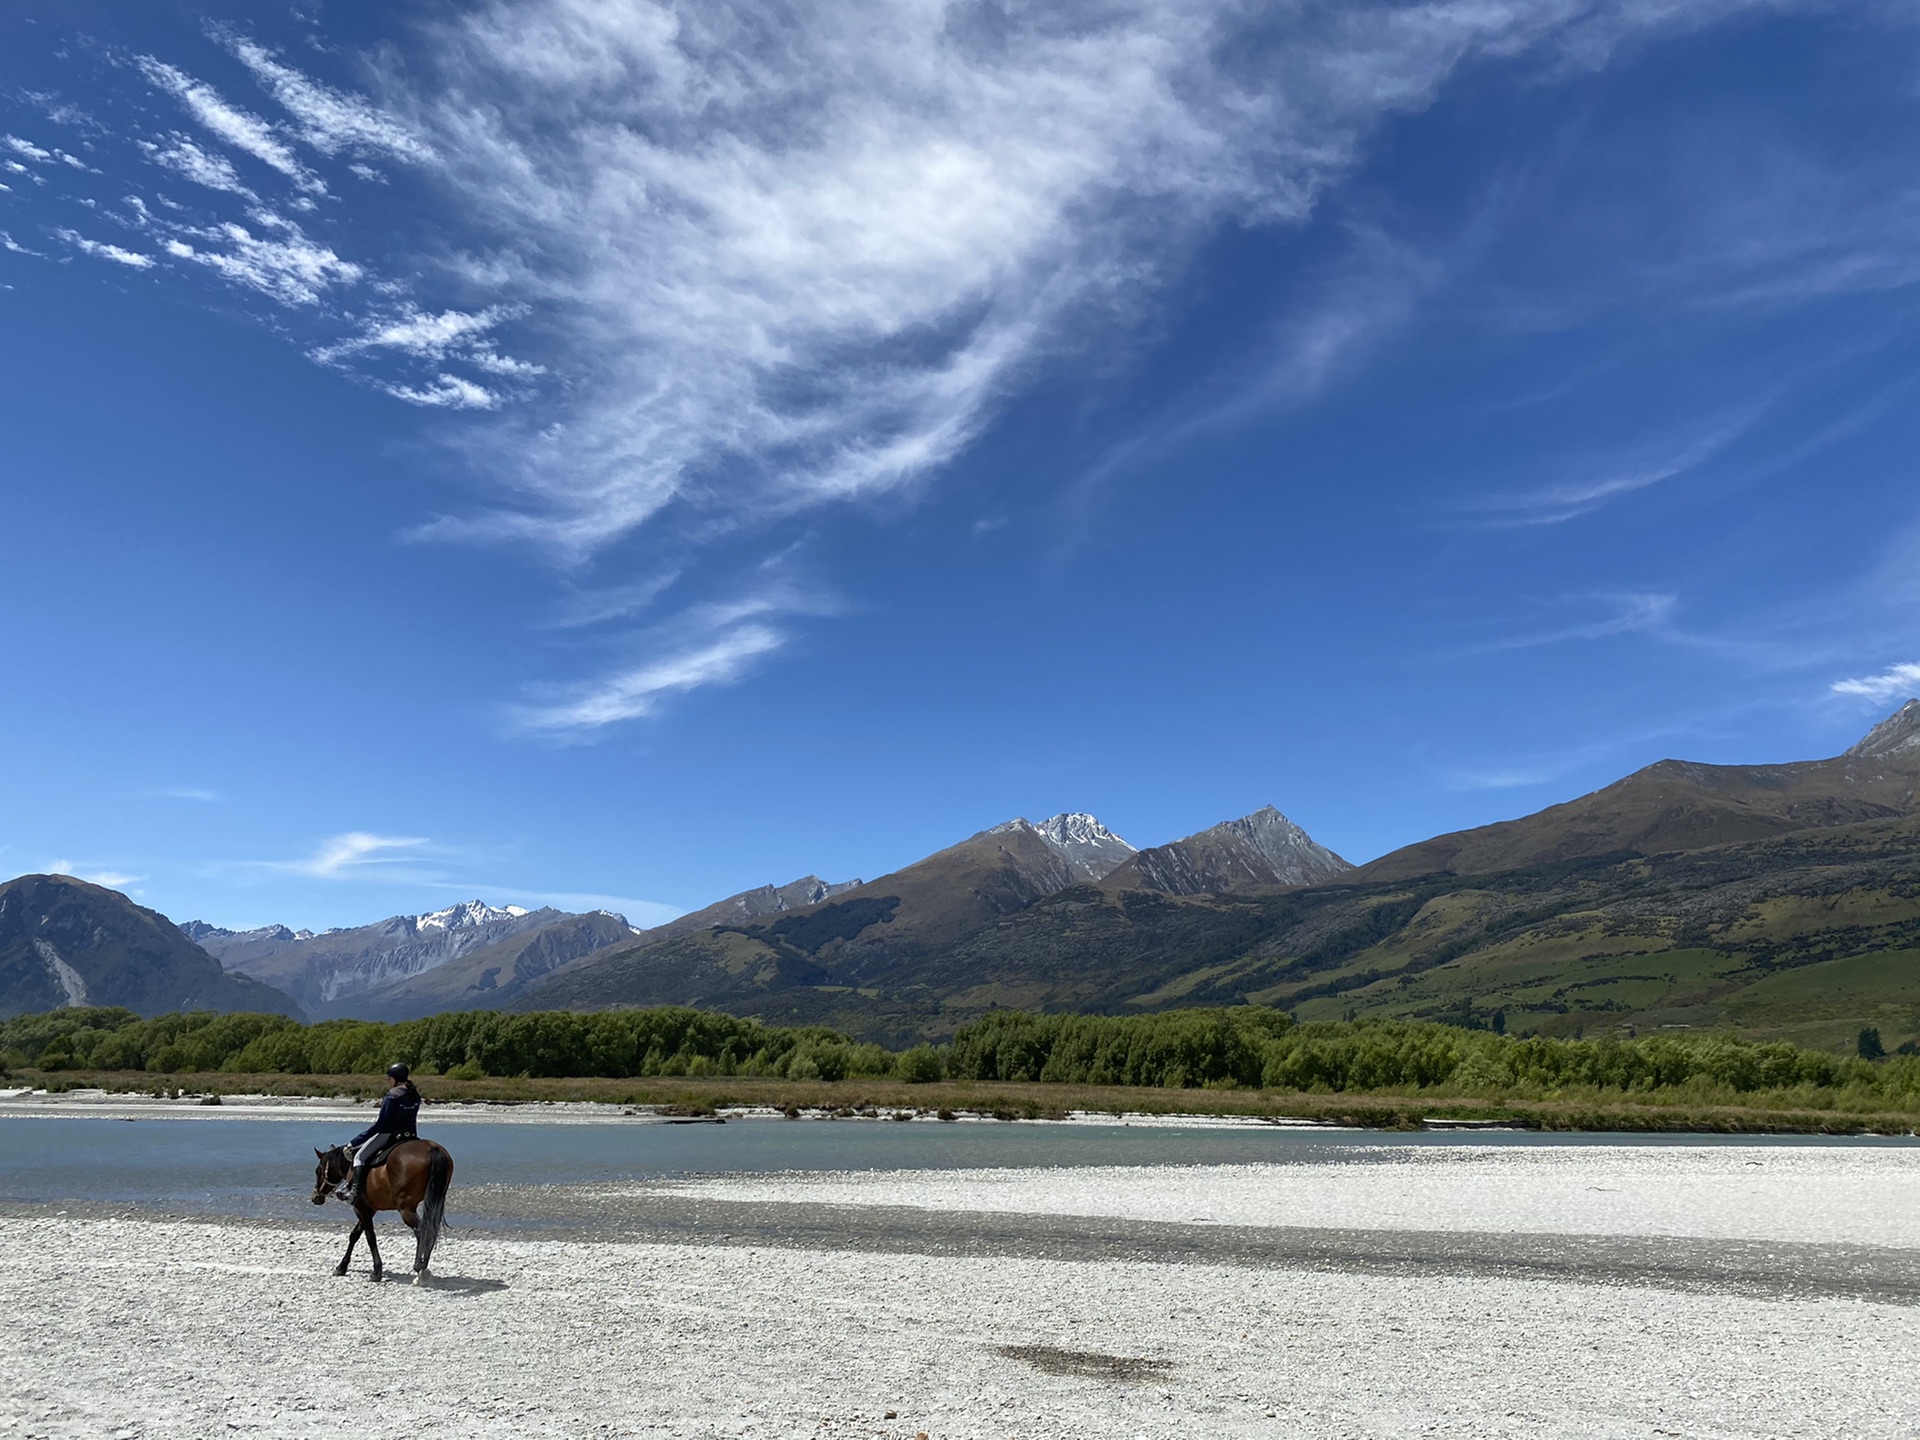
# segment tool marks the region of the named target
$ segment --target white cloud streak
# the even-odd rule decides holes
[[[249,200],[258,201],[256,193],[244,183],[231,163],[223,156],[208,152],[188,137],[176,134],[163,143],[143,141],[141,148],[156,162],[192,182],[213,190],[231,193]]]
[[[548,704],[522,707],[513,712],[515,727],[524,734],[578,738],[619,722],[645,717],[655,712],[664,698],[699,688],[737,682],[756,661],[780,649],[786,638],[780,630],[760,622],[732,625],[717,636],[612,675]]]
[[[121,889],[145,880],[147,876],[108,869],[95,869],[84,866],[78,866],[71,860],[61,859],[48,862],[42,873],[62,875],[106,888]]]
[[[490,410],[500,405],[500,397],[483,387],[462,377],[443,372],[437,376],[432,384],[424,386],[388,385],[384,387],[388,394],[417,406],[458,410]]]
[[[965,5],[811,7],[802,23],[777,23],[756,7],[637,5],[618,9],[550,0],[488,9],[442,34],[449,89],[415,113],[454,179],[503,232],[518,262],[510,288],[565,332],[587,378],[561,430],[529,435],[511,456],[512,481],[533,504],[438,532],[475,537],[521,534],[577,557],[683,503],[761,517],[898,488],[931,473],[965,446],[1024,368],[1122,318],[1221,219],[1301,220],[1387,116],[1424,105],[1463,58],[1524,48],[1589,8],[1570,4],[1350,7],[1297,35],[1262,29],[1233,7],[1163,0],[996,22]]]
[[[1830,686],[1831,694],[1862,698],[1883,703],[1890,700],[1909,698],[1920,694],[1920,663],[1898,663],[1876,675],[1845,679],[1835,682]]]
[[[1585,606],[1597,603],[1609,613],[1597,619],[1512,637],[1471,648],[1469,654],[1533,648],[1575,641],[1589,641],[1637,633],[1669,634],[1678,597],[1670,593],[1626,591],[1578,597],[1573,603]]]
[[[966,447],[1033,368],[1117,335],[1221,225],[1303,223],[1390,118],[1425,108],[1462,64],[1535,52],[1557,65],[1596,66],[1626,36],[1711,22],[1747,0],[1442,0],[1248,7],[1217,0],[1120,0],[1016,10],[951,0],[882,7],[828,0],[790,12],[725,0],[519,0],[448,13],[405,67],[373,71],[374,99],[321,83],[245,36],[220,37],[289,118],[271,124],[170,63],[142,56],[138,67],[219,145],[266,168],[258,177],[182,136],[150,137],[153,163],[243,199],[283,182],[281,209],[307,214],[330,190],[308,161],[388,158],[430,172],[447,233],[478,238],[465,251],[398,258],[458,295],[433,306],[276,215],[270,238],[235,223],[155,231],[169,254],[288,306],[314,307],[364,280],[378,301],[337,302],[343,339],[313,349],[408,404],[447,411],[499,411],[547,367],[557,373],[524,425],[500,416],[471,442],[510,502],[423,527],[442,540],[528,540],[579,566],[644,526],[668,532],[686,552],[818,508],[920,485]],[[785,642],[786,632],[761,618],[661,648],[654,658],[521,716],[531,733],[583,733],[653,711],[666,695],[734,680]],[[1285,344],[1270,389],[1309,395],[1385,328],[1428,282],[1415,265],[1385,303],[1355,292]],[[1490,524],[1554,524],[1680,473],[1703,456],[1680,455],[1488,502]],[[491,337],[507,316],[531,318],[546,349],[532,361],[500,353]]]
[[[1753,427],[1766,407],[1764,400],[1699,433],[1584,478],[1554,482],[1527,492],[1484,497],[1466,507],[1489,525],[1523,527],[1561,524],[1580,518],[1618,500],[1699,469]]]
[[[396,316],[375,322],[361,335],[321,352],[322,358],[331,359],[344,354],[371,349],[391,349],[414,355],[438,359],[455,347],[464,347],[497,324],[505,313],[496,308],[470,314],[452,310],[430,315],[410,306]]]
[[[271,51],[244,37],[229,38],[229,47],[271,96],[299,123],[302,140],[325,155],[334,155],[344,150],[379,154],[417,164],[433,160],[432,149],[395,117],[360,98],[329,87],[280,62]]]
[[[425,837],[386,836],[365,832],[347,832],[322,841],[310,857],[289,861],[257,862],[260,868],[323,879],[348,877],[371,868],[408,863],[416,859],[421,848],[430,843]]]
[[[316,194],[326,193],[326,186],[299,159],[266,121],[227,102],[215,89],[175,68],[148,55],[139,59],[140,70],[152,85],[174,96],[203,128],[228,146],[248,154],[295,184],[300,190]]]
[[[55,232],[58,237],[80,252],[98,258],[106,259],[127,267],[143,270],[152,268],[156,263],[152,257],[113,244],[95,241],[72,230],[63,228]]]
[[[200,240],[200,246],[176,235],[165,242],[164,248],[175,257],[212,268],[228,280],[260,292],[287,306],[309,306],[317,304],[326,290],[335,285],[352,285],[365,273],[359,265],[341,258],[329,247],[311,241],[296,227],[281,221],[290,238],[270,239],[256,236],[244,226],[230,222],[216,228],[180,232]],[[204,248],[210,243],[224,248]]]

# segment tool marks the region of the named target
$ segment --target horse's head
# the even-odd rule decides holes
[[[317,1158],[314,1189],[311,1200],[314,1205],[324,1204],[329,1192],[348,1176],[350,1164],[344,1147],[337,1146],[328,1151],[314,1150]]]

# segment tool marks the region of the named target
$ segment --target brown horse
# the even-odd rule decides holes
[[[383,1266],[373,1226],[375,1211],[396,1210],[416,1235],[415,1272],[424,1276],[444,1222],[445,1203],[454,1168],[450,1153],[438,1143],[415,1138],[398,1143],[367,1169],[361,1198],[355,1205],[356,1223],[334,1274],[347,1275],[353,1248],[364,1232],[372,1261],[372,1280],[382,1280]],[[312,1204],[324,1204],[329,1194],[351,1177],[351,1155],[345,1147],[337,1146],[328,1151],[315,1150],[318,1158]]]

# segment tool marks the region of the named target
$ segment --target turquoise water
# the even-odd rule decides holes
[[[449,1147],[457,1162],[456,1187],[601,1184],[744,1173],[846,1170],[1252,1163],[1390,1160],[1410,1147],[1580,1145],[1916,1145],[1912,1138],[1548,1135],[1526,1132],[1383,1133],[1268,1127],[1127,1126],[1118,1124],[826,1122],[755,1119],[710,1125],[455,1122],[422,1130]],[[344,1142],[355,1128],[339,1121],[0,1117],[0,1202],[111,1204],[172,1213],[310,1216],[314,1149]]]

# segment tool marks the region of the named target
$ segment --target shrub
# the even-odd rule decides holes
[[[946,1066],[941,1052],[932,1046],[921,1044],[903,1052],[895,1059],[895,1074],[902,1080],[911,1084],[923,1084],[937,1082],[945,1077]]]

